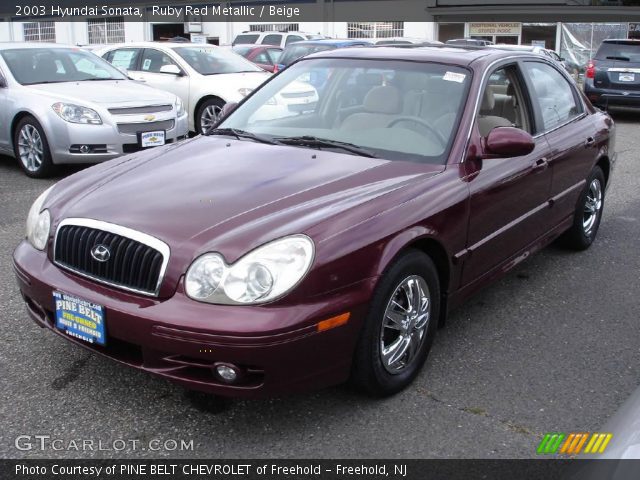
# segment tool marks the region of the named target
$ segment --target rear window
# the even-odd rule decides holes
[[[234,44],[255,44],[259,37],[259,34],[241,34],[237,36],[236,37],[233,43]]]
[[[328,45],[296,45],[295,43],[285,49],[279,61],[280,64],[287,66],[289,65],[299,58],[313,53],[330,50],[334,49],[335,47]]]
[[[615,60],[635,62],[640,62],[640,42],[629,42],[621,41],[619,42],[606,42],[602,43],[596,54],[595,59],[604,60]]]

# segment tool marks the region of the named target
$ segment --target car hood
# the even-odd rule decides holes
[[[46,94],[54,99],[62,101],[73,101],[84,105],[88,102],[104,106],[127,105],[147,105],[151,103],[166,102],[172,103],[175,98],[173,94],[152,88],[130,80],[96,81],[72,82],[30,85],[27,88]]]
[[[345,211],[351,210],[420,177],[436,174],[445,167],[383,160],[289,146],[276,146],[217,137],[198,137],[180,144],[150,150],[92,167],[61,181],[46,201],[56,224],[64,218],[78,217],[110,222],[149,234],[162,240],[170,246],[172,266],[183,272],[194,257],[207,251],[220,251],[230,263],[248,251],[272,239],[295,233],[305,233],[309,228]]]
[[[255,72],[225,73],[223,74],[205,75],[201,76],[201,80],[208,84],[209,83],[223,84],[224,85],[234,89],[234,91],[241,88],[246,88],[255,89],[273,75],[271,73],[263,71],[257,71]]]

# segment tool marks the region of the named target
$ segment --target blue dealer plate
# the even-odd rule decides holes
[[[93,344],[105,345],[106,341],[104,311],[104,307],[71,295],[59,292],[54,292],[53,295],[55,303],[56,313],[56,327],[72,337],[80,339]]]

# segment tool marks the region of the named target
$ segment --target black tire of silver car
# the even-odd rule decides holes
[[[371,395],[380,397],[394,394],[405,388],[415,379],[426,359],[436,334],[440,308],[440,287],[436,267],[428,256],[417,250],[408,250],[391,265],[381,278],[374,292],[370,306],[356,349],[353,360],[351,380],[354,385]]]
[[[45,134],[39,122],[32,116],[24,116],[18,123],[15,129],[13,141],[14,143],[14,153],[26,175],[35,178],[44,178],[50,175],[54,169],[52,158],[48,142]]]
[[[225,102],[220,99],[212,98],[203,102],[196,113],[195,122],[196,131],[198,134],[205,133],[214,125],[224,106]]]
[[[577,250],[584,250],[590,247],[596,237],[601,220],[604,206],[605,188],[605,180],[603,172],[601,168],[596,165],[587,179],[586,184],[579,198],[574,215],[573,225],[562,237],[563,243],[570,248]]]

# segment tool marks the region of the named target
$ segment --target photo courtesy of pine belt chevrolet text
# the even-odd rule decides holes
[[[156,48],[146,44],[112,45],[91,54],[80,49],[1,46],[0,66],[5,75],[6,95],[23,95],[34,110],[19,119],[14,153],[28,174],[38,177],[54,164],[129,153],[70,175],[40,194],[28,213],[26,237],[13,252],[13,267],[28,314],[37,324],[84,348],[191,389],[230,397],[262,397],[309,390],[350,382],[371,396],[389,396],[409,386],[419,373],[450,311],[554,240],[574,250],[586,250],[596,239],[615,165],[615,125],[607,112],[594,107],[559,60],[533,51],[473,45],[333,46],[294,60],[271,76],[233,52],[172,43]],[[229,76],[207,81],[212,57],[229,66]],[[589,87],[595,101],[614,93],[600,89],[599,58]],[[77,99],[88,81],[103,97],[85,103]],[[138,128],[136,117],[154,115],[158,128]],[[225,101],[211,101],[204,89],[217,86]],[[128,92],[132,98],[110,101],[111,89]],[[148,94],[154,111],[135,102]],[[33,86],[26,72],[37,73],[42,81]],[[626,45],[612,44],[607,49],[630,50]],[[198,134],[179,142],[189,129]],[[0,144],[12,145],[5,132]],[[69,77],[79,84],[59,83]]]

